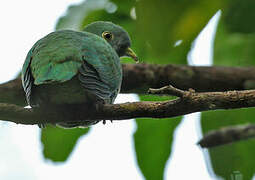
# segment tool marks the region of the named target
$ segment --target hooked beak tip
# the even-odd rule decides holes
[[[135,62],[138,63],[139,63],[139,60],[137,56],[134,52],[129,46],[126,51],[126,54],[127,56],[132,58],[132,60],[133,58]]]

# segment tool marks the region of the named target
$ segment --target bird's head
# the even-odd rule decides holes
[[[120,57],[124,56],[128,56],[132,58],[137,62],[138,62],[138,58],[132,49],[130,48],[131,44],[131,40],[127,32],[121,27],[110,22],[102,21],[98,21],[87,25],[84,29],[84,31],[92,33],[97,35],[101,37],[107,41],[115,50],[119,56]]]

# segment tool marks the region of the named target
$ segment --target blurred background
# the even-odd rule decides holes
[[[146,179],[150,180],[171,179],[230,179],[234,175],[238,175],[244,179],[252,179],[255,170],[254,153],[255,143],[253,139],[210,149],[202,149],[196,144],[203,134],[213,129],[218,129],[224,126],[254,122],[254,108],[241,110],[220,111],[192,114],[182,117],[158,120],[150,119],[145,119],[118,121],[104,125],[100,123],[90,128],[66,130],[54,127],[48,127],[42,130],[35,126],[26,126],[0,121],[0,180],[25,180],[60,179],[90,179],[94,180],[109,179]],[[249,66],[254,64],[254,47],[255,39],[254,34],[255,26],[253,22],[255,14],[255,2],[238,0],[226,1],[217,0],[213,1],[195,0],[191,2],[186,0],[179,1],[169,0],[158,1],[152,0],[132,0],[128,1],[112,0],[76,0],[34,1],[30,0],[16,1],[0,1],[0,19],[1,23],[0,44],[2,58],[0,62],[0,82],[3,83],[16,77],[20,71],[28,51],[36,41],[54,30],[66,29],[81,30],[89,23],[98,20],[104,20],[111,21],[124,27],[129,33],[133,42],[132,47],[138,55],[143,63],[166,64],[179,64],[200,65]],[[116,103],[131,101],[148,100],[166,100],[170,97],[163,97],[129,94],[122,94],[117,97]],[[132,63],[128,58],[124,58],[122,63]]]

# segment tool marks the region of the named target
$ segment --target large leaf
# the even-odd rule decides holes
[[[255,6],[255,1],[250,0],[246,1],[240,0],[232,0],[230,4],[229,2],[229,6],[226,10],[223,15],[223,18],[227,27],[229,31],[233,32],[246,33],[251,33],[255,32],[255,24],[251,22],[253,22],[255,18],[254,8]]]
[[[144,39],[147,46],[145,46],[150,53],[148,59],[150,62],[157,63],[171,63],[186,64],[186,59],[187,55],[190,50],[193,41],[208,22],[211,17],[221,8],[222,8],[225,2],[220,0],[211,1],[197,0],[191,2],[187,0],[175,1],[177,0],[164,0],[159,2],[154,0],[139,0],[137,7],[137,29],[138,29],[137,33],[139,37]],[[181,40],[181,44],[178,46],[174,46],[176,42]]]
[[[143,174],[147,180],[159,180],[163,179],[165,166],[166,162],[168,159],[171,152],[172,143],[173,139],[173,133],[176,127],[180,123],[181,117],[177,118],[159,119],[140,119],[136,120],[137,124],[137,129],[134,135],[135,147],[137,158],[138,164]],[[169,100],[169,97],[145,96],[140,96],[141,101],[152,100],[156,101],[163,100]]]
[[[204,2],[203,0],[189,1],[183,1],[165,0],[160,2],[152,0],[140,0],[136,6],[137,14],[137,28],[136,35],[143,40],[143,56],[146,62],[162,64],[170,63],[181,64],[187,64],[187,55],[191,48],[193,41],[214,14],[222,5],[222,1],[217,0],[209,2]],[[163,179],[165,164],[170,155],[171,151],[174,130],[180,121],[181,117],[161,120],[157,119],[137,119],[137,130],[134,136],[138,163],[141,170],[146,178],[150,180],[158,180]],[[149,96],[146,97],[140,96],[141,101],[146,100],[162,100],[162,98]],[[174,46],[178,40],[182,40],[182,43],[178,46]]]
[[[217,30],[215,42],[214,53],[214,64],[218,65],[231,66],[245,66],[254,65],[255,63],[254,59],[255,57],[255,53],[254,49],[255,45],[255,34],[248,34],[234,33],[230,33],[227,29],[226,31],[226,26],[224,20],[221,20]]]
[[[250,1],[234,0],[230,2],[225,8],[222,13],[222,17],[218,26],[215,40],[214,51],[214,64],[218,65],[237,66],[249,66],[255,64],[254,57],[255,59],[255,53],[254,49],[255,43],[255,33],[250,33],[255,31],[255,27],[254,23],[250,23],[254,20],[255,1]],[[246,33],[251,32],[248,34]]]
[[[66,161],[76,144],[78,139],[83,135],[87,133],[88,133],[89,129],[87,128],[83,128],[65,129],[57,127],[49,126],[45,127],[47,128],[42,129],[41,134],[41,141],[43,145],[43,154],[46,159],[49,159],[55,162],[61,162]]]
[[[247,1],[235,0],[230,2],[229,6],[222,13],[223,18],[221,19],[216,36],[214,52],[214,61],[216,65],[239,66],[247,66],[254,65],[255,51],[254,52],[255,40],[255,34],[250,32],[254,32],[254,25],[250,23],[251,19],[250,15],[255,11],[255,3],[252,1]],[[240,171],[244,179],[251,179],[255,171],[254,153],[255,141],[253,139],[209,149],[209,153],[213,169],[216,174],[229,180],[232,173],[233,175],[235,171]],[[201,121],[203,132],[206,133],[211,130],[219,129],[219,128],[227,126],[248,123],[255,123],[255,109],[246,109],[223,111],[219,111],[207,113],[202,113],[202,119]]]

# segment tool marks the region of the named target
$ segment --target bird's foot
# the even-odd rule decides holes
[[[96,111],[100,111],[102,107],[105,103],[104,101],[100,100],[98,102],[94,104],[95,109]]]
[[[38,124],[39,128],[46,128],[46,124],[42,123]]]
[[[106,124],[106,120],[103,120],[103,124],[105,125]],[[110,120],[111,123],[113,123],[113,120]]]

